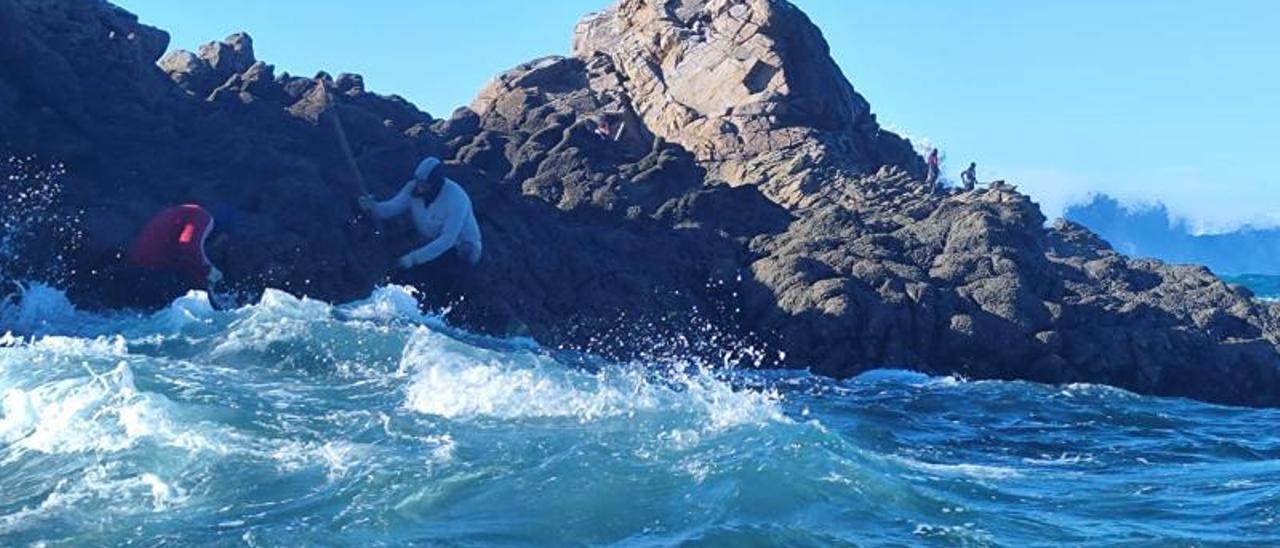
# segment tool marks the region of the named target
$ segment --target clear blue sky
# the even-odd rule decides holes
[[[860,0],[795,0],[823,30],[842,69],[888,127],[943,148],[952,178],[971,160],[978,161],[981,179],[1006,178],[1032,193],[1052,217],[1067,202],[1100,190],[1132,202],[1160,200],[1207,230],[1222,229],[1244,222],[1280,225],[1280,179],[1273,164],[1280,159],[1280,31],[1280,2],[1265,0],[1080,0],[1052,2],[1017,0],[918,0],[907,2]],[[176,2],[172,0],[117,0],[145,21],[171,31],[174,48],[194,49],[201,43],[244,29],[254,36],[258,57],[282,70],[309,76],[318,70],[361,73],[372,90],[403,95],[437,117],[468,101],[491,75],[536,56],[567,53],[572,27],[581,14],[607,6],[609,0],[497,0],[449,1],[363,0]]]

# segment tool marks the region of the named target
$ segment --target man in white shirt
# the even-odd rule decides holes
[[[413,179],[407,182],[397,194],[388,200],[378,203],[371,194],[359,198],[360,207],[377,219],[386,219],[409,212],[418,232],[425,240],[425,245],[401,257],[397,264],[403,269],[409,269],[436,259],[446,252],[455,249],[462,260],[471,265],[478,264],[482,254],[481,236],[469,196],[461,186],[444,176],[441,161],[435,157],[428,157],[419,164],[414,173]]]

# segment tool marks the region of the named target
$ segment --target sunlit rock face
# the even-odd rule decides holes
[[[918,173],[921,163],[905,141],[879,127],[867,101],[852,88],[833,61],[821,33],[798,8],[788,3],[763,0],[626,0],[605,11],[587,16],[575,28],[573,54],[598,68],[591,75],[591,87],[599,91],[627,96],[653,132],[690,150],[717,177],[734,184],[758,184],[779,203],[795,205],[819,183],[813,176],[816,166],[832,165],[869,173],[888,163]]]

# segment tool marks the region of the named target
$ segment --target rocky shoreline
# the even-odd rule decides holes
[[[884,129],[832,60],[820,32],[799,9],[782,0],[625,0],[578,23],[572,56],[541,58],[498,75],[469,106],[437,120],[401,98],[371,93],[358,75],[295,77],[257,59],[247,34],[166,55],[168,34],[105,2],[0,0],[0,147],[65,164],[63,208],[83,219],[82,241],[71,255],[68,284],[75,301],[106,307],[113,303],[110,263],[150,213],[180,200],[222,204],[240,211],[234,254],[223,266],[228,279],[247,292],[275,287],[328,300],[350,300],[389,280],[414,283],[433,307],[454,302],[451,321],[479,330],[526,333],[546,344],[617,354],[643,352],[645,325],[665,336],[694,324],[758,346],[751,364],[804,368],[837,377],[884,365],[980,378],[1103,383],[1144,393],[1256,406],[1280,405],[1280,310],[1199,267],[1129,259],[1077,224],[1047,225],[1036,204],[1010,186],[959,194],[931,194],[910,142]],[[405,226],[376,227],[352,207],[361,185],[346,164],[326,116],[340,118],[370,191],[388,195],[426,153],[446,159],[449,174],[471,193],[486,241],[486,259],[472,272],[445,265],[405,278],[387,278],[395,251],[410,236]],[[603,138],[593,129],[601,118],[625,127],[616,140]],[[59,234],[47,232],[42,247],[63,249]]]

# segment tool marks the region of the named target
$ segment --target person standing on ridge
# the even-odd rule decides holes
[[[967,191],[971,191],[975,189],[978,183],[976,176],[976,162],[971,162],[966,170],[962,172],[961,177],[964,189]]]
[[[371,195],[361,196],[358,201],[360,208],[378,219],[386,219],[410,212],[416,230],[426,241],[425,245],[402,256],[397,263],[400,268],[409,269],[436,259],[449,250],[456,250],[459,257],[468,265],[476,265],[482,257],[481,236],[469,196],[461,186],[444,176],[442,164],[437,157],[428,157],[418,164],[411,180],[407,182],[395,196],[380,203]]]
[[[928,185],[930,193],[935,192],[940,170],[940,164],[938,150],[937,148],[933,148],[928,156],[927,163],[926,184]]]

